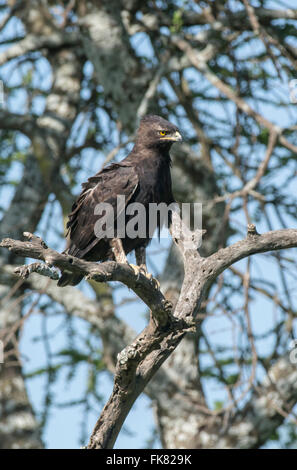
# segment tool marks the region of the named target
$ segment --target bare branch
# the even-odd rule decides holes
[[[253,392],[252,399],[249,400],[244,409],[239,411],[234,417],[230,426],[225,433],[215,444],[215,448],[258,448],[266,442],[272,434],[274,430],[278,428],[283,421],[285,417],[287,418],[293,407],[296,402],[297,396],[297,378],[296,365],[290,359],[290,355],[285,355],[272,365],[261,383]],[[241,417],[244,416],[244,425]]]
[[[29,137],[31,137],[35,130],[41,131],[35,120],[32,116],[28,115],[12,113],[2,109],[0,109],[0,125],[1,129],[16,130],[20,131]]]
[[[58,253],[57,251],[50,249],[40,238],[26,232],[24,234],[29,240],[29,242],[18,241],[10,239],[4,239],[0,244],[0,246],[8,248],[15,254],[45,261],[48,265],[57,267],[62,270],[69,270],[72,272],[83,274],[88,279],[92,279],[99,282],[116,281],[120,281],[135,292],[151,310],[157,322],[163,323],[167,323],[167,316],[170,312],[171,308],[161,291],[154,287],[152,282],[142,273],[136,274],[128,264],[120,264],[112,261],[99,264],[89,262],[67,255]],[[16,270],[22,277],[27,277],[32,271],[32,265],[26,265]],[[48,271],[39,269],[40,274],[48,276]]]
[[[202,52],[198,52],[192,48],[188,42],[177,36],[172,36],[172,42],[187,55],[193,66],[198,70],[221,92],[234,102],[239,109],[256,120],[258,124],[266,128],[271,132],[276,133],[279,137],[279,142],[285,147],[297,154],[297,147],[286,139],[282,134],[283,130],[278,126],[274,124],[250,107],[250,105],[234,92],[231,87],[218,78],[209,68],[207,65],[208,58],[206,52],[210,45],[205,48]]]
[[[75,45],[79,43],[79,38],[77,34],[72,32],[70,33],[63,33],[60,31],[44,36],[40,36],[32,34],[28,34],[25,38],[20,41],[4,51],[0,55],[0,65],[2,65],[10,60],[14,59],[28,53],[45,48],[51,49],[56,48],[63,46]]]
[[[177,241],[177,245],[182,249],[185,265],[185,275],[180,297],[172,317],[164,296],[143,276],[137,277],[129,265],[107,262],[100,265],[61,254],[47,247],[41,239],[30,234],[24,234],[29,238],[29,242],[24,242],[6,239],[1,242],[0,246],[8,248],[18,255],[27,256],[42,260],[61,269],[67,269],[73,272],[79,272],[96,281],[103,282],[114,280],[120,281],[129,287],[152,309],[152,313],[149,324],[137,338],[118,355],[115,377],[114,388],[110,398],[103,410],[90,439],[89,448],[112,448],[123,423],[133,404],[146,385],[165,360],[177,346],[186,332],[192,329],[201,304],[205,297],[208,287],[220,273],[237,261],[252,254],[288,248],[297,247],[297,229],[276,230],[262,235],[258,234],[254,225],[249,225],[246,239],[240,241],[205,258],[200,257],[192,241],[198,239],[190,232],[186,232],[181,242]],[[27,273],[25,266],[21,272],[24,277]],[[188,245],[187,241],[191,241],[193,245]]]
[[[156,72],[156,73],[150,83],[141,101],[136,114],[138,122],[140,121],[143,116],[147,113],[148,106],[150,101],[154,96],[156,92],[158,86],[165,69],[165,65],[163,62],[160,67],[159,66]],[[169,59],[168,55],[167,57],[167,61]]]
[[[238,261],[249,256],[257,253],[261,253],[295,247],[297,247],[297,229],[286,229],[271,231],[261,235],[257,233],[255,226],[251,224],[248,228],[248,233],[247,238],[219,251],[204,260],[206,261],[209,268],[213,264],[215,276],[217,276],[227,268]]]

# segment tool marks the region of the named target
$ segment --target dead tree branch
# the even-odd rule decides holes
[[[112,448],[124,421],[133,404],[154,374],[177,346],[187,331],[193,329],[196,324],[196,316],[210,284],[227,268],[238,261],[253,254],[289,248],[297,247],[297,229],[276,230],[262,235],[258,234],[254,225],[249,225],[246,238],[205,258],[200,256],[197,248],[201,239],[202,232],[177,232],[173,221],[173,238],[183,255],[185,272],[182,290],[173,315],[163,294],[143,275],[137,276],[128,265],[109,262],[99,264],[82,260],[59,253],[47,247],[41,239],[31,234],[25,233],[29,241],[23,241],[4,239],[0,245],[7,248],[18,255],[44,261],[49,265],[83,274],[88,278],[100,282],[119,281],[132,289],[152,310],[150,322],[137,338],[118,355],[113,391],[98,420],[92,434],[88,448]],[[15,271],[24,278],[34,271],[52,278],[51,270],[41,268],[39,263],[18,268]]]
[[[0,245],[7,248],[14,253],[21,256],[37,259],[45,262],[48,266],[37,263],[22,266],[16,269],[16,273],[25,279],[32,272],[38,272],[38,273],[54,279],[56,275],[53,271],[48,269],[49,266],[54,266],[60,269],[82,274],[88,279],[92,279],[99,282],[116,281],[120,281],[135,292],[144,303],[151,309],[153,317],[158,324],[166,324],[171,308],[161,291],[154,287],[152,282],[141,273],[136,275],[131,267],[127,264],[122,264],[111,261],[99,264],[85,261],[68,255],[58,253],[58,252],[47,247],[41,238],[24,231],[24,236],[30,241],[23,241],[13,240],[8,238],[3,240]]]

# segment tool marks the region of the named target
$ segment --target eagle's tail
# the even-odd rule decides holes
[[[62,276],[60,278],[57,283],[57,284],[59,287],[63,287],[69,285],[74,286],[78,284],[83,278],[83,275],[70,273],[71,272],[63,272]]]

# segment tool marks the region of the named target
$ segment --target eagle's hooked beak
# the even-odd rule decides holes
[[[173,136],[173,140],[181,142],[179,141],[182,141],[182,136],[179,131],[176,131],[174,135]]]

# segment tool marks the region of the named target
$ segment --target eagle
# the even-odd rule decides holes
[[[128,214],[130,204],[139,203],[148,211],[150,203],[164,203],[168,205],[174,203],[170,170],[171,166],[171,160],[169,152],[172,144],[182,140],[181,134],[176,126],[160,116],[154,115],[146,115],[141,120],[136,135],[134,147],[128,156],[118,163],[113,163],[103,169],[82,184],[82,191],[72,206],[72,210],[68,217],[67,228],[67,246],[63,253],[89,261],[108,261],[127,262],[126,255],[135,249],[136,266],[131,265],[136,271],[141,270],[149,277],[146,266],[145,250],[153,235],[146,226],[144,236],[129,237],[125,232],[124,237],[108,236],[108,229],[107,225],[112,223],[116,225],[121,216],[126,226],[132,216]],[[96,230],[96,224],[100,218],[96,206],[106,203],[113,209],[113,219],[107,218],[104,227],[105,231]],[[76,285],[83,279],[82,275],[64,270],[58,282],[58,286]],[[155,226],[160,230],[161,222],[159,217]],[[124,203],[118,205],[118,196],[121,196]],[[101,217],[106,216],[103,210]]]

